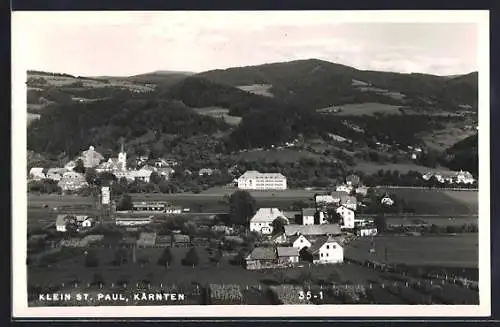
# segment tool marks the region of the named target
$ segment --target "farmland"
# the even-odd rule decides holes
[[[401,114],[401,111],[399,110],[400,106],[378,103],[354,103],[352,104],[345,104],[341,106],[342,111],[333,114],[338,115],[347,115],[351,116],[352,115],[373,115],[377,113],[388,114]],[[318,109],[317,112],[328,112],[329,108],[324,108],[322,109]]]
[[[211,117],[224,119],[225,122],[231,125],[235,125],[236,126],[241,122],[242,118],[240,117],[229,115],[229,109],[222,108],[218,107],[205,107],[203,108],[196,108],[194,109],[198,114]]]
[[[399,188],[395,189],[391,188],[378,188],[376,192],[394,194],[398,197],[404,199],[404,200],[408,207],[414,208],[417,213],[436,214],[450,215],[457,214],[478,214],[478,204],[479,200],[477,191],[458,191],[436,190],[409,188]]]
[[[362,238],[355,241],[346,249],[345,256],[358,261],[371,260],[381,262],[385,262],[385,250],[387,247],[387,258],[389,263],[402,263],[410,265],[433,266],[474,267],[478,267],[478,234],[464,234],[453,236],[378,236],[374,238],[374,245],[375,253],[371,255],[372,242],[370,238]]]

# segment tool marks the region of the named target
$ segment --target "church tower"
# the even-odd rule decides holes
[[[124,149],[123,140],[121,143],[121,150],[119,154],[118,155],[118,162],[121,163],[122,170],[126,170],[127,164],[127,155]]]

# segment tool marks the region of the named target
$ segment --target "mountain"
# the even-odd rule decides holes
[[[478,133],[460,141],[456,143],[449,148],[445,151],[444,156],[445,165],[449,168],[453,170],[465,170],[470,172],[477,177],[478,173]]]
[[[196,75],[218,83],[238,87],[252,85],[270,85],[270,92],[278,99],[284,102],[305,106],[315,109],[349,103],[376,102],[390,104],[435,107],[450,111],[455,110],[458,105],[465,104],[474,105],[477,100],[477,73],[470,74],[449,79],[438,76],[422,74],[405,74],[385,72],[359,70],[351,67],[315,59],[287,62],[209,71]]]
[[[157,71],[128,77],[125,78],[126,80],[138,83],[147,83],[159,85],[166,87],[172,86],[181,81],[185,78],[194,74],[190,72],[168,71]]]

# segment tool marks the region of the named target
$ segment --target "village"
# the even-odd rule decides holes
[[[284,174],[246,171],[226,187],[228,210],[215,213],[202,210],[196,204],[196,194],[186,195],[194,205],[182,205],[160,195],[153,200],[126,194],[120,196],[113,194],[113,184],[123,180],[148,182],[154,174],[168,180],[178,163],[174,160],[141,158],[134,169],[127,168],[127,155],[123,148],[116,158],[106,159],[91,147],[63,168],[31,169],[30,180],[52,179],[58,182],[67,206],[50,206],[46,204],[36,210],[45,210],[43,215],[55,218],[43,229],[28,230],[28,265],[38,282],[29,283],[33,294],[47,283],[50,287],[79,289],[96,285],[100,288],[125,286],[131,283],[138,287],[156,288],[165,283],[164,273],[173,274],[181,284],[194,273],[197,281],[204,281],[213,288],[219,285],[224,289],[236,283],[251,288],[270,278],[279,284],[286,282],[279,274],[331,274],[337,271],[353,270],[354,274],[371,275],[365,265],[386,271],[388,253],[398,251],[386,245],[382,248],[375,243],[380,232],[386,233],[390,230],[382,215],[356,214],[363,209],[375,190],[364,185],[360,177],[355,174],[347,175],[343,182],[330,190],[315,190],[312,198],[305,195],[276,206],[257,205],[251,195],[273,198],[290,191]],[[80,166],[116,176],[112,183],[98,186],[98,196],[83,209],[71,204],[75,195],[63,195],[88,186],[87,176],[77,171]],[[423,174],[422,179],[434,178],[445,183],[475,183],[466,171],[452,174]],[[390,193],[382,193],[377,197],[375,206],[384,212],[398,204]],[[430,225],[415,220],[402,229],[406,234],[432,230]],[[456,230],[477,232],[477,226],[465,224]],[[55,277],[54,273],[62,269],[67,270],[65,277]],[[213,170],[203,169],[198,174],[211,174]],[[48,276],[45,284],[40,276]],[[362,285],[373,285],[365,280]],[[290,203],[301,202],[299,207]],[[322,283],[329,279],[321,276]],[[451,231],[444,227],[444,234]],[[207,269],[213,273],[205,275]]]

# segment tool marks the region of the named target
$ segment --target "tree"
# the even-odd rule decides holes
[[[133,204],[131,196],[127,194],[123,194],[120,198],[120,199],[117,206],[117,210],[122,211],[128,210],[132,210],[133,206]]]
[[[197,252],[195,248],[193,246],[186,254],[185,258],[182,260],[182,264],[185,265],[192,265],[192,267],[193,267],[199,263],[199,257]]]
[[[240,190],[233,193],[230,197],[229,202],[231,221],[233,224],[242,225],[246,226],[249,222],[250,218],[255,214],[256,210],[256,203],[255,199],[251,196],[249,192]]]
[[[287,224],[287,220],[286,220],[282,217],[277,217],[272,223],[273,231],[273,235],[284,233],[285,229],[285,227],[283,227]]]
[[[85,169],[84,164],[82,159],[78,159],[76,162],[76,166],[73,169],[73,171],[80,173],[85,173]]]
[[[114,254],[114,258],[112,262],[113,265],[118,266],[127,261],[127,253],[125,249],[117,249]]]
[[[150,175],[150,183],[157,184],[158,184],[163,180],[162,176],[160,176],[157,172],[153,171]]]
[[[383,214],[381,215],[377,215],[375,218],[374,222],[378,232],[384,232],[387,228],[387,224],[385,216]]]
[[[309,250],[309,248],[307,247],[303,247],[299,252],[299,259],[302,261],[311,262],[312,264],[313,260],[313,256]]]
[[[95,169],[93,168],[88,168],[85,172],[85,178],[87,182],[89,185],[93,185],[96,183],[97,179],[97,173]]]
[[[165,268],[168,268],[173,259],[173,256],[170,247],[167,247],[162,253],[162,254],[158,260],[158,265],[165,266]]]
[[[343,218],[342,217],[335,209],[336,208],[328,208],[326,212],[326,218],[329,223],[333,224],[337,224],[341,222]]]

